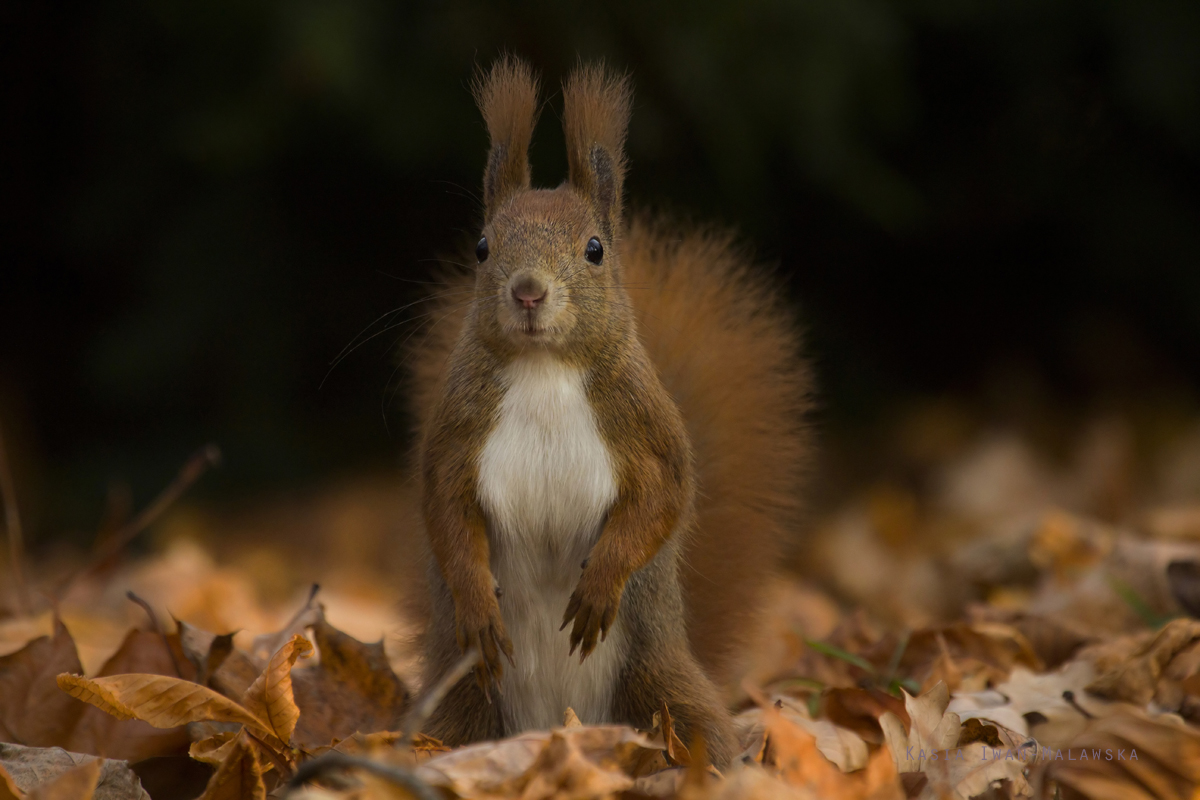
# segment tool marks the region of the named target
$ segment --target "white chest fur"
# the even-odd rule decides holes
[[[612,460],[597,428],[595,417],[586,396],[583,374],[545,353],[522,357],[507,368],[503,377],[506,388],[496,425],[479,457],[479,496],[489,522],[493,572],[502,590],[501,609],[515,652],[515,667],[506,665],[500,701],[508,732],[561,725],[566,707],[572,707],[584,723],[608,722],[613,690],[624,657],[625,641],[618,624],[583,664],[569,653],[569,630],[558,631],[569,598],[581,575],[581,562],[588,556],[617,493]]]

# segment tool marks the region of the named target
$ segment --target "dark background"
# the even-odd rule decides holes
[[[34,540],[95,525],[111,478],[127,481],[139,506],[205,441],[220,443],[226,464],[200,488],[222,503],[396,463],[407,441],[393,347],[417,322],[378,335],[330,372],[330,362],[369,322],[415,298],[435,256],[474,241],[486,137],[467,89],[473,69],[507,48],[539,66],[551,97],[534,144],[535,183],[556,184],[564,173],[556,87],[577,58],[602,58],[633,73],[637,97],[629,144],[633,204],[734,226],[762,258],[783,272],[807,323],[822,390],[818,422],[829,447],[870,440],[894,409],[921,397],[954,398],[1001,422],[1030,403],[1058,408],[1063,418],[1163,399],[1193,409],[1200,376],[1200,5],[1190,0],[883,2],[864,0],[665,2],[392,3],[381,0],[95,0],[88,4],[21,2],[0,5],[4,198],[0,295],[0,415]]]

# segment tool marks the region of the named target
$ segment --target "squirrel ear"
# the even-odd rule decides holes
[[[566,139],[570,184],[591,200],[610,241],[616,237],[621,217],[623,184],[626,166],[624,146],[632,98],[632,93],[628,76],[611,73],[602,65],[591,65],[578,68],[571,74],[564,86],[564,130]]]
[[[485,219],[490,220],[498,208],[515,193],[530,188],[530,172],[528,150],[538,114],[538,81],[528,64],[514,57],[506,55],[500,58],[485,76],[481,70],[477,75],[472,90],[489,132],[491,145],[483,180],[483,196],[485,207]]]

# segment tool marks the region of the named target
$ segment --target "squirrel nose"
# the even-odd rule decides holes
[[[544,301],[547,295],[548,289],[543,283],[532,278],[523,278],[513,285],[511,292],[515,301],[526,309],[534,309]]]

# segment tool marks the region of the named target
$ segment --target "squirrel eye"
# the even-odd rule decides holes
[[[585,254],[586,260],[595,265],[601,264],[603,257],[603,246],[597,237],[591,237],[586,245]]]
[[[489,253],[489,247],[486,237],[482,237],[477,244],[475,251],[477,261],[481,263],[487,260]]]

